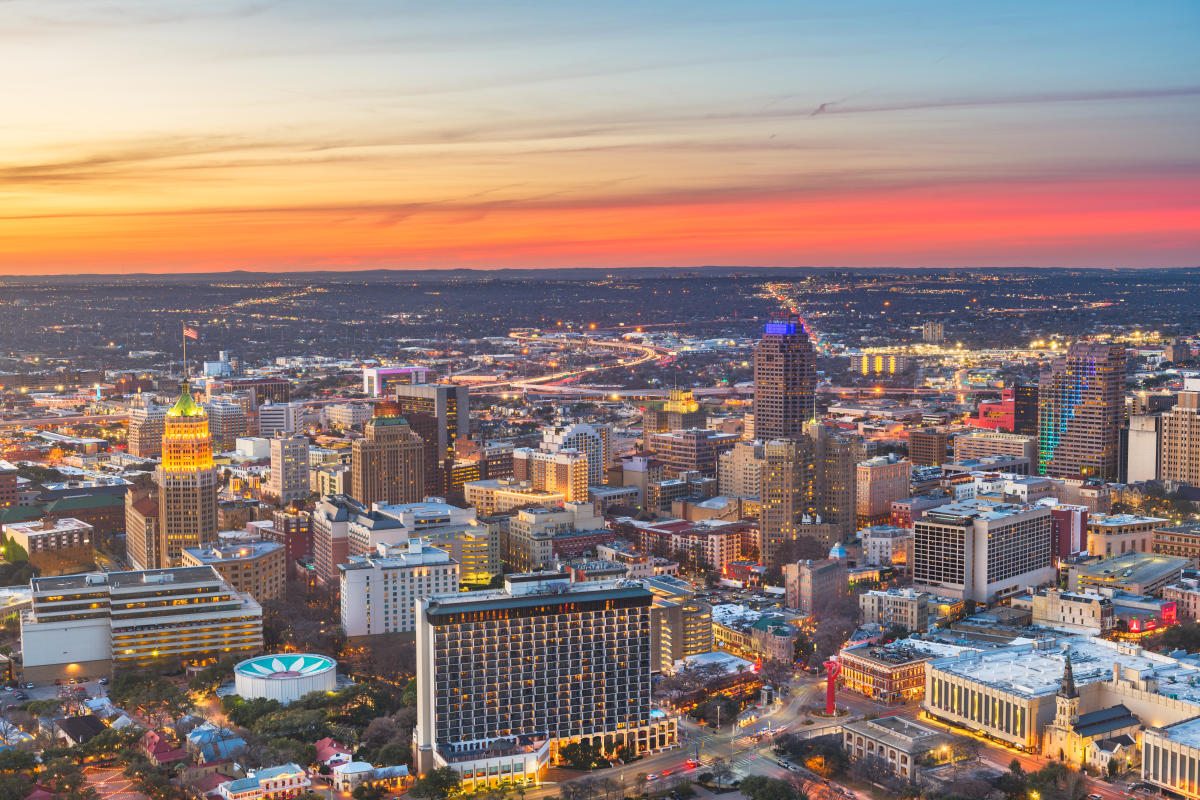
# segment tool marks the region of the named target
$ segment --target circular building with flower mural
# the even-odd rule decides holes
[[[336,687],[336,661],[324,655],[288,653],[290,654],[264,655],[245,660],[234,667],[236,693],[242,697],[249,699],[260,698],[273,699],[285,704],[293,702],[313,691],[334,691]]]

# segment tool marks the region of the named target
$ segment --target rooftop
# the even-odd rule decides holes
[[[31,588],[35,593],[48,591],[81,589],[93,587],[100,591],[103,586],[110,589],[133,588],[160,583],[178,584],[216,582],[222,582],[219,574],[210,566],[102,573],[87,573],[31,579]]]
[[[557,601],[584,602],[591,600],[613,600],[618,598],[644,600],[647,607],[651,604],[653,595],[637,581],[623,580],[592,581],[576,583],[556,579],[547,581],[533,588],[527,587],[516,593],[503,590],[486,590],[437,595],[428,599],[427,617],[482,610],[509,609],[523,607],[534,607]],[[507,576],[510,581],[518,576]]]
[[[1139,524],[1156,524],[1170,521],[1166,519],[1132,514],[1126,514],[1108,515],[1098,514],[1089,516],[1087,523],[1089,527],[1096,526],[1100,527],[1109,526],[1125,526]]]
[[[1076,567],[1080,576],[1103,581],[1138,583],[1152,581],[1172,572],[1180,572],[1190,566],[1189,558],[1158,555],[1133,551],[1128,552]]]
[[[1200,663],[1147,652],[1134,645],[1127,645],[1087,636],[1074,636],[1018,645],[982,652],[965,651],[953,658],[935,660],[932,666],[950,673],[1025,697],[1037,697],[1052,694],[1058,690],[1064,669],[1066,653],[1070,652],[1075,682],[1079,686],[1111,679],[1116,665],[1143,678],[1157,678],[1157,693],[1176,696],[1181,701],[1200,706]]]
[[[213,564],[237,560],[258,558],[274,551],[283,550],[283,545],[275,542],[259,540],[248,540],[227,544],[215,545],[197,548],[184,548],[183,551],[203,564]]]
[[[939,506],[925,512],[925,520],[932,521],[963,519],[1000,520],[1030,511],[1043,509],[1048,513],[1049,509],[1044,506],[1026,504],[1000,503],[978,499],[970,499]]]

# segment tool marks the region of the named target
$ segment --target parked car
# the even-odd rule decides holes
[[[35,684],[32,682],[28,682],[24,684],[24,688],[27,689],[31,689],[35,688]]]

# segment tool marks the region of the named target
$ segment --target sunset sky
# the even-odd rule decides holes
[[[755,265],[770,266],[1200,266],[1200,2],[804,2],[709,1],[559,2],[303,2],[0,0],[0,61],[5,67],[0,123],[0,274],[391,268]]]

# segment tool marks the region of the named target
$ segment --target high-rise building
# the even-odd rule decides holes
[[[127,450],[128,454],[141,458],[156,458],[162,453],[162,441],[167,407],[156,405],[133,406],[129,411]]]
[[[459,773],[468,791],[504,783],[538,783],[554,752],[571,741],[612,749],[623,747],[641,756],[676,744],[677,721],[654,710],[651,701],[651,591],[625,582],[571,582],[565,573],[507,575],[504,590],[441,595],[418,600],[416,626],[417,670],[417,723],[414,733],[414,763],[421,774],[443,764]]]
[[[910,496],[910,479],[912,462],[897,458],[893,455],[876,457],[858,464],[856,488],[857,496],[856,511],[858,526],[863,527],[888,523],[890,519],[892,502]]]
[[[134,669],[159,664],[195,664],[239,654],[251,654],[262,649],[262,608],[250,595],[237,593],[211,566],[156,570],[82,574],[31,579],[32,609],[22,620],[21,633],[25,680],[39,681],[111,674],[114,668]]]
[[[353,441],[351,472],[354,499],[368,507],[377,502],[390,504],[419,502],[425,495],[425,442],[411,430],[405,419],[398,416],[376,416],[364,426],[364,438]],[[393,413],[390,409],[376,408],[383,413]]]
[[[799,611],[803,616],[812,617],[818,614],[822,600],[842,595],[847,591],[847,566],[844,560],[831,558],[816,560],[808,559],[783,565],[786,600],[788,607]]]
[[[815,424],[805,427],[814,444],[813,507],[824,523],[835,526],[842,541],[847,541],[858,529],[856,522],[857,464],[866,458],[866,450],[863,441],[857,437],[834,435],[832,429],[820,424]]]
[[[587,455],[581,452],[565,448],[557,452],[550,452],[528,448],[514,448],[513,453],[513,478],[518,481],[529,481],[534,490],[561,493],[568,502],[584,502],[588,496],[589,461]]]
[[[765,444],[758,440],[736,442],[734,447],[722,453],[718,458],[718,481],[720,494],[726,496],[761,497],[763,478],[766,469]]]
[[[677,477],[687,472],[697,472],[706,477],[716,477],[718,457],[735,446],[741,439],[740,434],[720,432],[703,428],[687,430],[680,430],[650,434],[647,438],[647,449],[663,462],[668,476]]]
[[[346,562],[349,554],[349,524],[352,516],[366,513],[367,509],[345,495],[322,496],[311,515],[313,560],[317,579],[326,584],[335,584],[339,579],[338,565]]]
[[[1051,507],[1044,505],[1022,505],[990,502],[976,499],[949,504],[927,511],[924,518],[914,523],[914,585],[919,591],[987,604],[1006,599],[1026,589],[1056,580],[1057,573],[1052,561],[1052,538]]]
[[[934,321],[926,321],[922,327],[922,338],[924,342],[937,344],[943,342],[944,338],[944,326],[942,322]]]
[[[946,432],[935,429],[922,429],[909,431],[908,455],[913,464],[917,466],[937,466],[946,461],[948,438]]]
[[[159,541],[157,529],[159,518],[159,512],[156,489],[139,489],[132,486],[126,494],[125,510],[126,558],[133,569],[142,570],[153,568],[159,561],[157,553]]]
[[[690,582],[671,576],[645,578],[641,584],[655,595],[652,607],[652,670],[666,672],[672,670],[676,662],[713,651],[713,626],[711,606],[695,599],[695,590]]]
[[[1070,345],[1066,354],[1054,360],[1049,369],[1042,373],[1039,384],[1039,474],[1061,477],[1080,475],[1114,481],[1118,475],[1120,430],[1123,419],[1126,350],[1118,345],[1077,341]]]
[[[185,381],[179,400],[166,414],[162,444],[162,460],[155,474],[158,487],[159,520],[157,526],[158,542],[155,567],[163,568],[179,566],[183,548],[204,546],[216,540],[218,531],[217,502],[219,476],[213,461],[212,443],[206,411],[193,400],[189,386]]]
[[[363,392],[370,397],[385,397],[392,393],[396,388],[420,384],[428,384],[430,376],[430,369],[424,366],[411,365],[402,367],[363,367]]]
[[[753,372],[754,386],[754,437],[764,440],[803,436],[803,425],[815,418],[816,355],[804,324],[798,317],[773,319],[765,325],[763,336],[755,347]]]
[[[380,545],[375,554],[350,557],[347,563],[339,565],[340,579],[340,612],[342,628],[347,636],[354,637],[399,632],[412,632],[415,627],[415,609],[418,598],[458,592],[460,587],[459,564],[444,550],[429,546],[418,539],[412,539],[401,545]]]
[[[1178,402],[1172,410],[1162,416],[1162,442],[1160,464],[1160,476],[1162,480],[1183,483],[1193,486],[1200,486],[1200,391],[1186,391],[1179,393]]]
[[[1013,434],[1028,436],[1036,438],[1038,434],[1038,384],[1018,384],[1013,387],[1013,401],[1014,419]]]
[[[814,511],[813,498],[814,445],[811,439],[806,437],[795,439],[777,439],[767,442],[764,450],[766,466],[761,499],[760,524],[760,561],[768,567],[780,566],[780,550],[787,541],[795,540],[805,534],[804,526],[815,521],[811,516]]]
[[[1121,432],[1121,460],[1118,480],[1122,483],[1138,483],[1159,479],[1161,475],[1164,414],[1132,414],[1129,418],[1128,424]]]
[[[304,412],[304,407],[302,403],[294,402],[270,402],[259,407],[257,412],[258,428],[259,435],[264,438],[272,438],[281,433],[290,436],[303,428],[302,416]]]
[[[442,496],[446,494],[447,476],[453,464],[457,439],[468,437],[470,432],[468,387],[464,384],[429,384],[401,385],[391,384],[390,388],[394,390],[394,401],[400,415],[406,419],[413,432],[422,438],[425,453],[423,495]]]
[[[309,460],[309,442],[306,437],[278,433],[271,440],[271,470],[266,495],[276,504],[286,506],[305,497],[308,492]]]
[[[227,452],[235,450],[237,438],[247,436],[248,426],[246,413],[242,405],[222,399],[218,399],[206,404],[214,448],[219,452]]]
[[[594,425],[583,423],[573,423],[568,425],[554,426],[543,428],[540,449],[547,452],[558,452],[564,450],[575,450],[587,456],[589,467],[588,480],[590,485],[607,485],[607,472],[611,459],[611,428],[604,425]]]

